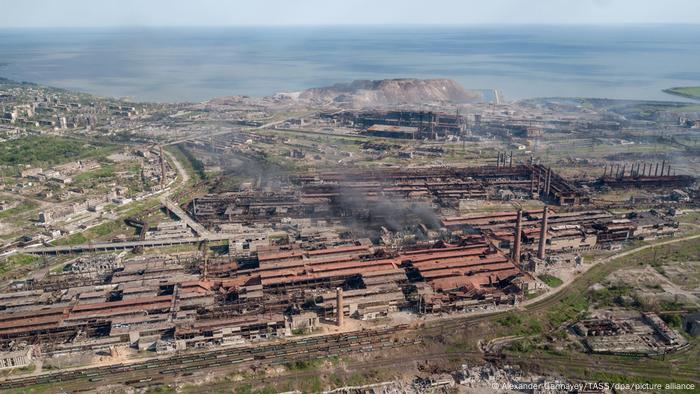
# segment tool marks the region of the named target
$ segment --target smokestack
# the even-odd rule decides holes
[[[654,176],[658,176],[659,165],[658,161],[655,166]]]
[[[641,175],[644,176],[646,175],[647,165],[646,161],[643,166],[642,173]]]
[[[512,258],[516,266],[520,264],[521,243],[522,221],[522,209],[518,209],[517,214],[515,228],[514,243],[512,253]]]
[[[513,151],[510,151],[509,160],[509,167],[512,167],[513,163]]]
[[[337,311],[336,322],[337,326],[342,327],[343,323],[344,316],[343,311],[344,307],[343,302],[343,292],[342,288],[338,287],[336,290],[336,304]]]
[[[665,168],[665,160],[663,160],[661,166],[660,176],[663,176]]]
[[[604,172],[603,177],[604,178],[606,177],[608,165],[606,164],[604,168]]]
[[[501,152],[498,152],[497,164],[496,167],[498,168],[500,167],[501,157]]]
[[[551,167],[548,167],[547,172],[547,174],[545,184],[545,197],[546,197],[550,194],[551,178]]]
[[[544,259],[546,252],[546,243],[548,223],[548,208],[546,204],[543,209],[543,215],[541,223],[540,236],[538,248],[538,253],[537,255],[539,259]]]
[[[671,166],[669,163],[667,171],[667,176],[670,176],[671,174]]]

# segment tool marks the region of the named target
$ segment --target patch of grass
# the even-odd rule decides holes
[[[666,385],[675,384],[688,384],[689,382],[678,381],[677,379],[652,378],[632,375],[622,375],[603,372],[592,372],[590,376],[592,380],[609,383],[628,384],[642,384],[646,383],[651,384],[658,384],[663,387],[658,392],[673,392],[677,393],[692,392],[697,392],[697,385],[692,385],[696,389],[688,390],[671,390],[670,386]]]
[[[668,314],[670,315],[666,315],[662,316],[663,319],[669,326],[679,330],[682,330],[683,326],[683,324],[681,316],[677,314]]]
[[[29,200],[25,200],[14,207],[0,212],[0,219],[10,218],[21,214],[25,212],[29,211],[38,207],[38,205],[36,202]]]
[[[522,319],[519,315],[514,312],[512,312],[501,318],[496,321],[502,326],[507,328],[520,326],[522,323]]]
[[[90,231],[98,236],[102,237],[110,234],[116,231],[120,226],[120,221],[110,221],[105,223],[101,224],[90,229]]]
[[[58,246],[67,245],[74,245],[83,244],[88,242],[88,238],[82,233],[75,233],[63,238],[59,239],[53,242],[53,244]]]
[[[177,391],[174,387],[166,386],[167,385],[162,385],[157,387],[148,389],[145,393],[173,393]]]
[[[291,371],[301,371],[312,370],[317,368],[322,364],[321,360],[317,359],[311,360],[300,360],[292,362],[286,364],[287,369]]]
[[[121,232],[120,230],[128,230],[122,220],[119,219],[106,222],[88,229],[82,232],[71,234],[70,236],[59,239],[53,242],[53,244],[58,246],[65,245],[73,245],[84,244],[98,239],[99,238],[104,239],[111,235]]]
[[[525,320],[521,316],[521,315],[515,312],[511,312],[496,321],[503,327],[508,329],[508,334],[513,335],[534,335],[542,333],[542,325],[536,318],[532,317]]]
[[[585,296],[578,294],[569,294],[556,305],[550,309],[550,310],[547,314],[547,318],[550,325],[554,327],[557,327],[564,323],[577,317],[587,310],[589,305],[589,301]]]
[[[296,336],[304,335],[305,334],[307,330],[304,328],[294,328],[296,329],[292,329],[292,334]]]
[[[82,185],[90,183],[93,181],[99,181],[105,179],[114,177],[115,173],[115,168],[111,165],[107,165],[95,170],[82,173],[75,176],[73,180],[75,185]]]
[[[620,285],[614,285],[595,291],[590,292],[589,297],[594,303],[600,307],[607,307],[612,306],[616,298],[626,296],[630,296],[633,290],[631,286],[624,284]]]
[[[33,264],[40,261],[40,257],[32,255],[26,254],[14,254],[7,257],[4,261],[0,262],[0,275],[3,275],[8,272],[18,267]]]
[[[550,287],[554,288],[558,287],[563,284],[563,281],[559,278],[549,274],[542,274],[537,277]]]
[[[462,353],[470,350],[469,344],[464,341],[457,341],[453,343],[448,345],[447,344],[446,351],[448,353]]]
[[[53,165],[74,160],[78,160],[87,158],[107,155],[117,147],[99,143],[89,143],[73,138],[44,135],[37,135],[35,136],[29,136],[0,143],[0,162],[9,165]]]
[[[45,383],[43,384],[32,385],[30,386],[3,390],[3,394],[34,394],[53,393],[62,392],[55,384],[51,383]]]
[[[527,339],[522,339],[513,342],[506,347],[506,349],[512,352],[519,353],[528,353],[532,352],[535,348],[534,344],[531,340]]]

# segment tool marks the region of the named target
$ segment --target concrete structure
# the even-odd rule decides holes
[[[26,367],[31,364],[32,360],[32,347],[30,346],[22,350],[19,350],[7,352],[0,352],[0,370],[6,369],[17,368],[21,368]]]
[[[515,228],[515,235],[513,247],[512,252],[512,259],[515,265],[518,266],[520,262],[521,251],[522,229],[522,209],[519,209],[517,212]]]
[[[544,259],[546,254],[546,245],[548,229],[548,217],[549,213],[548,211],[548,207],[545,205],[543,209],[542,221],[540,227],[540,235],[537,255],[539,259]]]
[[[336,322],[337,326],[341,327],[343,326],[344,316],[343,292],[343,288],[337,288],[336,291],[336,314],[337,312]]]

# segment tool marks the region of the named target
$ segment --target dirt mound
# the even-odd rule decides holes
[[[403,104],[420,104],[440,102],[459,103],[470,103],[483,101],[483,94],[479,91],[464,89],[461,85],[450,79],[388,79],[384,80],[359,80],[344,84],[337,84],[327,87],[307,89],[298,96],[300,100],[324,103],[331,103],[359,108],[363,107],[392,106]]]

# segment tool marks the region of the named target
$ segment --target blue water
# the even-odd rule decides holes
[[[0,29],[0,76],[85,91],[105,96],[114,96],[153,101],[198,101],[225,95],[265,95],[354,80],[406,77],[428,78],[437,77],[453,78],[467,88],[498,88],[507,99],[549,96],[575,96],[644,99],[676,99],[661,92],[664,87],[700,84],[700,25],[682,26],[575,27],[551,26],[409,27],[226,28],[88,29]]]

